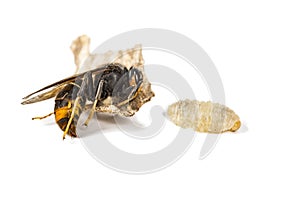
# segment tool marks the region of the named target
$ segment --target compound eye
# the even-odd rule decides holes
[[[143,77],[141,72],[138,70],[134,68],[132,68],[132,69],[127,72],[129,73],[124,74],[118,81],[113,90],[112,97],[114,106],[115,105],[122,104],[122,105],[130,101],[135,97],[137,92],[141,85],[143,81],[142,77]]]

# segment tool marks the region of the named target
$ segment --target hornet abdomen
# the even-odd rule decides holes
[[[76,137],[76,128],[78,121],[79,117],[81,114],[86,103],[86,96],[82,96],[79,98],[79,102],[78,106],[74,107],[74,103],[77,96],[76,95],[80,88],[81,87],[73,82],[68,84],[57,94],[55,101],[54,113],[56,122],[62,131],[65,131],[73,110],[74,108],[74,117],[72,121],[69,123],[71,123],[68,131],[67,134],[73,137]]]

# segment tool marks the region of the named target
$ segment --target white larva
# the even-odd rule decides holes
[[[199,132],[218,133],[222,133],[228,131],[232,132],[236,131],[241,127],[241,123],[238,116],[232,110],[225,106],[217,103],[199,101],[195,100],[186,100],[182,101],[179,101],[169,106],[167,112],[169,119],[177,125],[183,128],[191,128]]]

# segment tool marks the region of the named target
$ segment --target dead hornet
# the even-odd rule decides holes
[[[143,81],[143,76],[140,70],[133,67],[129,69],[122,65],[117,63],[112,63],[93,70],[78,74],[54,83],[43,88],[23,98],[25,100],[20,104],[29,104],[45,100],[55,96],[55,101],[54,112],[42,117],[36,117],[32,119],[42,119],[54,114],[56,122],[62,131],[64,131],[63,136],[63,140],[67,134],[76,138],[76,127],[80,116],[87,106],[87,102],[92,102],[89,114],[84,124],[88,125],[89,121],[92,117],[97,107],[101,107],[104,103],[104,100],[110,99],[110,104],[118,108],[134,99],[138,93]],[[30,98],[34,94],[41,92],[50,88],[52,88],[50,91],[34,97]]]

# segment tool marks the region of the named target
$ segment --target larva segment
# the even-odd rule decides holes
[[[232,110],[225,106],[217,103],[197,101],[195,100],[185,100],[183,101],[179,101],[169,106],[167,113],[170,120],[177,125],[183,128],[191,128],[199,132],[218,133],[222,133],[228,131],[234,132],[240,128],[241,123],[238,116]]]

